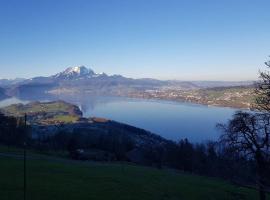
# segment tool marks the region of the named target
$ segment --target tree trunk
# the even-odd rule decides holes
[[[259,192],[260,200],[266,200],[266,193],[265,189],[263,185],[260,185],[259,188]],[[260,184],[260,183],[259,182],[259,184]]]
[[[256,157],[257,163],[257,167],[258,183],[260,200],[266,200],[266,196],[265,183],[265,179],[264,181],[265,177],[264,177],[265,175],[265,171],[266,163],[265,163],[263,158],[260,152],[257,152]]]

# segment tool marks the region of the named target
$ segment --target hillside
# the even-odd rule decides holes
[[[2,100],[8,98],[8,94],[7,96],[6,93],[5,89],[1,88],[0,89],[0,100]]]
[[[145,164],[153,161],[148,158],[146,154],[150,154],[149,147],[156,149],[162,146],[171,144],[171,141],[165,139],[157,135],[145,130],[125,124],[102,118],[90,117],[92,118],[86,118],[82,117],[82,113],[77,106],[61,101],[54,101],[52,102],[34,102],[23,105],[24,104],[16,104],[9,106],[0,109],[0,112],[8,116],[18,117],[20,118],[27,114],[27,124],[32,126],[29,127],[33,146],[38,149],[41,148],[52,149],[56,148],[60,149],[64,149],[68,148],[69,144],[75,141],[76,145],[73,150],[79,149],[83,149],[87,152],[83,155],[84,159],[91,160],[94,156],[96,160],[108,160],[123,159],[131,161],[135,163]],[[81,159],[77,155],[75,159]],[[38,143],[33,142],[38,140]],[[155,160],[153,163],[157,163]]]
[[[130,94],[129,93],[130,97],[140,98],[155,99],[159,99],[176,101],[183,102],[189,102],[206,105],[213,106],[229,107],[238,108],[250,109],[254,101],[254,86],[231,86],[229,87],[215,87],[205,88],[186,90],[180,90],[176,88],[172,89],[171,88],[167,88],[160,90],[152,90],[140,91]]]
[[[82,200],[90,199],[95,200],[137,200],[141,199],[146,200],[168,199],[175,200],[197,200],[206,199],[225,200],[229,199],[234,200],[253,200],[257,199],[257,194],[255,190],[240,187],[232,185],[224,181],[217,179],[185,174],[169,170],[159,170],[154,168],[134,166],[126,164],[116,163],[109,163],[87,162],[73,161],[34,154],[29,156],[27,163],[27,199],[32,200],[38,199],[41,200],[58,200],[62,199],[71,200],[77,199]],[[23,161],[20,156],[22,152],[17,152],[16,156],[2,156],[6,152],[1,151],[0,162],[0,195],[2,200],[15,200],[23,198]]]
[[[56,123],[59,121],[67,122],[68,121],[73,121],[69,119],[74,119],[75,122],[78,119],[82,116],[82,113],[78,107],[69,103],[62,101],[53,101],[51,102],[32,102],[28,104],[14,104],[0,109],[0,113],[1,112],[6,115],[18,117],[21,117],[27,114],[28,122],[31,123],[40,123],[48,121],[53,121],[54,119]]]

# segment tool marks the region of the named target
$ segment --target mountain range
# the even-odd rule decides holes
[[[15,80],[0,79],[0,99],[8,96],[26,97],[30,96],[51,95],[74,94],[110,95],[117,96],[129,96],[134,93],[151,90],[163,90],[167,89],[187,90],[204,88],[218,86],[225,86],[246,85],[252,82],[217,82],[209,81],[195,82],[189,81],[159,80],[147,78],[137,79],[129,78],[119,75],[108,75],[104,73],[96,73],[91,69],[84,66],[78,66],[74,67],[70,67],[54,75],[46,77],[36,77],[29,79],[13,79]]]

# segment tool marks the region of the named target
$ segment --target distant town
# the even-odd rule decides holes
[[[233,87],[220,87],[201,89],[194,89],[186,90],[174,88],[160,88],[162,89],[140,91],[129,94],[130,97],[140,98],[153,99],[171,100],[173,101],[188,102],[212,106],[230,107],[234,108],[251,109],[252,107],[253,99],[252,95],[255,89],[251,86],[235,86]]]

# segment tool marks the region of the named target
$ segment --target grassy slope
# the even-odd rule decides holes
[[[70,115],[57,115],[52,118],[47,120],[48,121],[53,121],[51,122],[55,121],[67,123],[73,123],[77,121],[78,119],[78,117]]]
[[[34,112],[32,113],[39,112],[62,112],[66,112],[74,105],[59,101],[57,102],[38,103],[31,103],[26,105],[18,104],[11,105],[6,107],[2,108],[2,110],[13,115],[18,116],[24,115],[25,113],[29,113]]]
[[[179,199],[183,200],[204,199],[257,199],[257,195],[256,191],[244,188],[237,187],[220,180],[192,175],[181,174],[166,170],[159,170],[151,168],[117,164],[107,164],[83,162],[76,162],[65,160],[54,161],[33,159],[28,161],[27,168],[28,191],[27,196],[27,200],[57,200],[59,199],[72,200],[76,199],[81,200],[87,199],[96,200],[108,200],[106,199],[118,200],[139,199],[148,200],[169,199],[174,200]],[[19,159],[0,157],[0,192],[1,200],[15,200],[23,198],[23,161]]]
[[[30,103],[25,105],[21,104],[14,104],[0,109],[0,112],[2,112],[8,115],[17,116],[22,116],[26,113],[29,115],[42,112],[50,113],[54,117],[45,118],[47,117],[43,116],[43,119],[38,119],[39,122],[52,123],[72,123],[77,121],[81,116],[79,112],[79,108],[71,104],[61,101],[55,101],[53,102],[42,102],[44,103],[36,102]]]
[[[225,88],[227,87],[223,88],[211,88],[199,90],[198,94],[206,100],[211,101],[217,104],[220,104],[224,106],[241,107],[249,107],[253,102],[254,104],[254,95],[253,88],[237,87]]]

